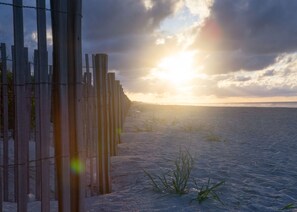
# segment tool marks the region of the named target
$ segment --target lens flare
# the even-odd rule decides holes
[[[84,172],[85,168],[83,163],[77,158],[73,158],[75,159],[72,159],[70,165],[72,173],[73,172],[77,174],[79,174],[83,172]]]

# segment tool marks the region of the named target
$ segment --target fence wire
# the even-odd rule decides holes
[[[0,5],[19,8],[29,9],[40,10],[44,10],[49,12],[53,11],[52,12],[71,15],[76,15],[80,17],[83,17],[82,14],[74,13],[70,13],[65,11],[55,10],[48,8],[39,7],[35,6],[23,5],[19,5],[11,3],[0,2]]]

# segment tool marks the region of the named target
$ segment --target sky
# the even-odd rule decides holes
[[[109,70],[116,72],[116,77],[120,79],[125,91],[131,100],[142,101],[161,104],[189,104],[235,102],[250,102],[297,101],[297,1],[292,0],[158,0],[84,0],[82,25],[83,47],[83,53],[107,53],[109,57]],[[7,22],[0,21],[0,42],[12,43],[12,23],[12,15],[11,8],[0,5],[0,19],[6,18]],[[34,11],[25,11],[25,42],[31,49],[36,48],[36,17]],[[49,48],[51,50],[51,31],[49,22],[48,36]],[[30,0],[24,0],[24,4],[34,5],[36,1]],[[0,0],[5,3],[12,0]]]

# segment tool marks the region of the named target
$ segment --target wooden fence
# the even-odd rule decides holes
[[[85,68],[82,67],[81,40],[81,0],[69,0],[65,1],[51,0],[51,6],[53,41],[53,65],[48,65],[48,55],[46,39],[46,17],[45,0],[36,0],[37,19],[38,49],[34,50],[34,61],[29,62],[28,49],[24,47],[23,17],[23,6],[21,0],[13,0],[14,28],[14,44],[9,53],[7,44],[1,43],[1,80],[0,107],[1,111],[0,166],[0,212],[3,207],[2,202],[16,202],[18,211],[27,211],[28,199],[41,201],[41,211],[50,211],[50,200],[58,200],[59,211],[84,211],[84,201],[85,197],[111,192],[110,157],[117,155],[122,127],[131,102],[125,94],[119,81],[115,79],[115,73],[108,73],[108,58],[107,54],[85,55]]]

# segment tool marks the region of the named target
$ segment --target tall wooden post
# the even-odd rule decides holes
[[[66,26],[68,14],[64,13],[60,13],[56,11],[62,11],[67,12],[67,1],[51,0],[51,5],[52,13],[51,11],[53,38],[53,115],[54,131],[55,151],[56,167],[57,173],[58,205],[59,211],[71,211],[70,192],[70,154],[69,150],[70,146],[69,129],[69,120],[68,107],[69,103],[68,98],[68,66],[67,59],[68,55],[67,48],[67,30]]]
[[[26,167],[26,171],[25,169],[26,175],[27,184],[26,192],[28,195],[29,191],[29,186],[30,182],[29,177],[29,148],[30,130],[31,112],[31,108],[30,89],[31,85],[30,84],[31,78],[29,68],[28,53],[28,49],[26,46],[24,49],[24,65],[25,85],[24,84],[25,92],[25,97],[24,95],[25,100],[23,101],[25,101],[24,126],[25,127],[24,130],[25,141],[26,141],[23,145],[23,147],[26,149],[21,150],[26,152],[26,158],[27,162]]]
[[[90,184],[91,195],[93,195],[93,189],[94,185],[93,178],[93,158],[94,146],[94,142],[91,138],[92,130],[92,116],[94,116],[93,112],[92,114],[92,109],[93,105],[91,103],[92,97],[91,99],[92,87],[92,79],[90,71],[88,54],[85,54],[86,69],[85,78],[85,114],[84,112],[85,118],[84,116],[85,124],[85,131],[86,149],[87,151],[86,156],[89,162],[89,165],[90,169],[88,170],[90,174],[90,180],[89,184]]]
[[[83,92],[82,88],[83,83],[82,74],[82,63],[81,40],[81,22],[82,4],[81,0],[68,0],[68,20],[67,24],[68,34],[68,61],[69,93],[69,109],[70,117],[69,115],[70,131],[70,146],[71,164],[76,161],[82,166],[85,164],[85,156],[86,150],[84,142],[83,133],[83,117],[81,112],[83,108],[82,106],[83,96]],[[81,166],[81,170],[71,171],[71,211],[84,211],[85,186],[84,177],[85,176],[84,167]]]
[[[54,83],[64,84],[64,86],[56,88],[54,102],[55,100],[55,118],[54,123],[56,152],[58,152],[61,158],[65,158],[63,164],[63,159],[57,162],[59,196],[59,211],[84,211],[84,198],[85,194],[84,185],[84,171],[82,166],[85,160],[85,148],[83,136],[82,117],[82,71],[81,38],[81,0],[69,0],[65,1],[51,0],[52,6],[52,23],[54,47]],[[63,130],[64,126],[68,128]],[[62,13],[56,11],[64,11]],[[72,170],[70,171],[70,165]]]
[[[117,146],[115,136],[116,138],[116,134],[115,117],[115,73],[108,73],[107,75],[109,90],[109,102],[110,102],[109,106],[110,112],[109,111],[110,119],[110,150],[111,156],[113,156],[117,155]]]
[[[103,54],[97,54],[95,57],[96,79],[97,86],[98,118],[98,128],[99,132],[98,141],[98,154],[99,158],[98,159],[99,181],[99,191],[102,195],[111,191],[109,171],[110,170],[109,143],[109,130],[108,126],[109,120],[107,114],[108,114],[107,95],[107,82],[106,78],[107,70],[107,55]]]
[[[40,136],[40,110],[39,112],[40,106],[40,102],[39,97],[40,93],[39,88],[40,88],[39,84],[40,82],[39,78],[38,63],[38,50],[34,50],[34,89],[35,109],[35,156],[36,160],[35,177],[35,196],[37,200],[41,200],[41,162],[40,147],[41,143]]]
[[[6,47],[4,43],[1,43],[1,50],[2,70],[2,79],[3,87],[2,85],[3,111],[3,161],[3,199],[4,201],[8,201],[8,189],[9,185],[8,176],[8,133],[9,128],[8,123],[8,88],[7,84],[8,84],[7,76],[7,72],[6,51]]]
[[[40,158],[42,159],[40,163],[40,168],[41,174],[40,178],[41,194],[41,210],[44,212],[50,211],[50,177],[49,179],[50,173],[49,159],[50,141],[50,98],[49,94],[48,73],[48,62],[46,34],[46,17],[45,4],[45,0],[36,0],[36,4],[39,9],[37,9],[37,27],[38,49],[37,53],[38,61],[37,71],[38,73],[38,79],[37,79],[39,86],[38,93],[39,91],[39,101],[38,108],[40,120],[39,121],[39,136],[40,136],[38,140],[40,143],[36,152],[40,152]]]
[[[101,132],[101,128],[99,127],[99,123],[101,123],[100,118],[99,120],[100,110],[100,106],[98,103],[102,101],[98,98],[100,97],[100,93],[97,88],[98,88],[97,76],[98,74],[96,66],[96,62],[95,55],[92,55],[93,76],[93,87],[92,92],[93,90],[92,97],[92,109],[93,114],[92,125],[92,132],[94,145],[95,151],[94,149],[95,160],[96,184],[96,193],[98,194],[101,192],[99,191],[100,185],[100,177],[101,171],[100,173],[101,161],[101,157],[99,149],[99,143]]]
[[[115,86],[116,94],[116,110],[117,122],[116,120],[117,127],[116,131],[117,135],[117,142],[120,143],[121,143],[121,136],[120,138],[121,132],[121,106],[120,95],[121,97],[120,90],[120,84],[119,80],[116,80]]]
[[[18,205],[16,210],[24,212],[27,211],[27,186],[26,165],[27,163],[26,158],[27,154],[26,149],[26,140],[24,129],[25,119],[24,115],[25,105],[25,92],[24,85],[25,81],[24,50],[24,42],[23,19],[22,0],[13,0],[13,4],[16,5],[13,9],[14,38],[15,52],[14,60],[15,66],[14,64],[15,94],[15,114],[16,118],[15,129],[15,162],[18,164],[16,168],[16,180],[17,194],[16,194]]]

